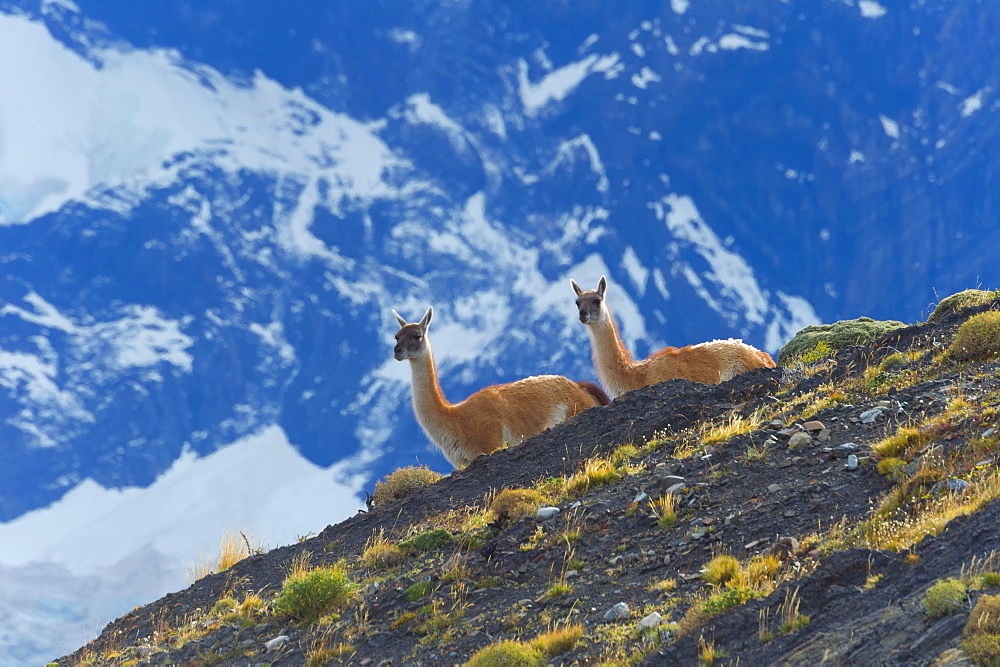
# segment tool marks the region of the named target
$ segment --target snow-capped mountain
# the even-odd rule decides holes
[[[265,436],[285,444],[281,467],[311,466],[327,475],[316,505],[261,483],[243,522],[302,513],[316,530],[357,510],[361,490],[394,467],[419,461],[446,472],[450,466],[427,443],[409,409],[409,367],[391,359],[392,307],[413,320],[434,304],[432,335],[445,393],[455,401],[481,386],[548,371],[594,380],[586,334],[576,320],[568,277],[588,287],[607,274],[610,302],[634,353],[732,335],[774,352],[803,325],[861,315],[915,321],[939,295],[998,280],[997,150],[1000,140],[999,6],[974,0],[924,1],[896,7],[871,0],[552,3],[521,8],[498,2],[233,3],[225,2],[120,3],[0,0],[0,523],[0,563],[15,568],[56,566],[77,577],[74,561],[91,563],[90,573],[148,547],[169,561],[181,551],[212,548],[233,517],[220,492],[204,498],[198,533],[171,530],[170,515],[107,554],[66,550],[77,524],[132,533],[129,513],[110,509],[139,503],[181,467],[192,480],[227,450],[246,452],[234,470],[276,465],[246,443]]]

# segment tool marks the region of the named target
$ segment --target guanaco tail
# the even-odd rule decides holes
[[[468,464],[479,455],[488,454],[504,446],[518,443],[549,428],[587,408],[609,404],[609,398],[599,387],[589,382],[575,382],[559,375],[534,376],[506,384],[493,385],[482,389],[457,404],[450,404],[442,393],[427,331],[434,309],[429,308],[418,323],[407,323],[396,311],[392,311],[401,328],[395,335],[394,356],[396,360],[409,360],[412,374],[412,395],[414,411],[418,421],[430,440],[441,450],[450,463],[457,468]]]
[[[677,378],[706,383],[719,383],[749,370],[760,367],[774,367],[775,363],[767,353],[736,339],[716,340],[678,348],[667,347],[640,361],[635,361],[621,340],[614,319],[605,299],[607,280],[602,275],[596,290],[583,290],[574,280],[570,280],[576,299],[580,321],[587,326],[592,346],[592,357],[598,378],[609,396],[616,398],[629,391],[651,384]]]

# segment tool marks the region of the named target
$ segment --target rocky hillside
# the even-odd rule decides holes
[[[717,386],[671,381],[630,393],[604,408],[591,409],[555,428],[394,500],[384,499],[402,474],[380,486],[372,508],[293,545],[257,554],[248,538],[241,561],[115,620],[97,639],[57,663],[78,664],[465,664],[773,664],[833,661],[851,664],[959,664],[996,659],[1000,630],[987,612],[1000,598],[998,435],[1000,400],[1000,318],[982,312],[1000,310],[1000,299],[988,294],[988,302],[967,309],[943,303],[927,323],[896,328],[865,346],[818,343],[784,367],[757,370]],[[971,345],[952,345],[960,326],[975,315],[960,335],[986,346],[969,362]],[[482,651],[504,657],[488,663]]]

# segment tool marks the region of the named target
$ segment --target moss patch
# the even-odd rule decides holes
[[[877,321],[867,317],[862,317],[852,320],[844,320],[832,324],[808,326],[798,332],[779,352],[778,363],[784,365],[796,360],[821,343],[825,344],[833,353],[849,345],[866,345],[888,332],[907,325],[898,321]]]
[[[1000,311],[987,311],[976,315],[965,321],[959,328],[948,351],[949,356],[959,362],[988,360],[1000,353]]]
[[[928,318],[927,322],[934,322],[950,314],[967,308],[974,307],[990,302],[1000,297],[1000,290],[992,291],[988,290],[968,289],[942,299]]]

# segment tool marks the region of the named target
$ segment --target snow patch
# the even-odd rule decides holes
[[[287,90],[258,71],[249,85],[237,85],[213,69],[184,62],[175,51],[131,49],[121,44],[92,48],[85,59],[53,38],[43,24],[20,16],[0,15],[0,61],[10,64],[0,71],[0,224],[24,224],[77,199],[95,206],[113,208],[122,202],[98,194],[104,188],[129,183],[139,188],[173,180],[172,175],[189,161],[211,151],[214,163],[231,170],[243,169],[291,175],[304,182],[319,180],[326,186],[322,204],[335,210],[341,201],[389,196],[393,190],[381,180],[386,170],[401,163],[369,127],[323,107],[297,90]],[[302,250],[310,254],[316,247],[308,242]]]
[[[981,109],[983,105],[985,95],[988,91],[984,88],[963,100],[961,106],[961,116],[966,117],[970,116]]]
[[[875,19],[880,18],[887,13],[887,9],[876,1],[872,0],[859,0],[858,5],[862,17]]]
[[[536,115],[549,104],[563,100],[569,95],[590,75],[596,73],[603,73],[607,79],[617,77],[621,67],[618,54],[602,56],[592,54],[581,60],[564,66],[548,73],[535,84],[528,80],[528,66],[524,60],[519,60],[518,82],[521,101],[527,115],[532,116]]]

